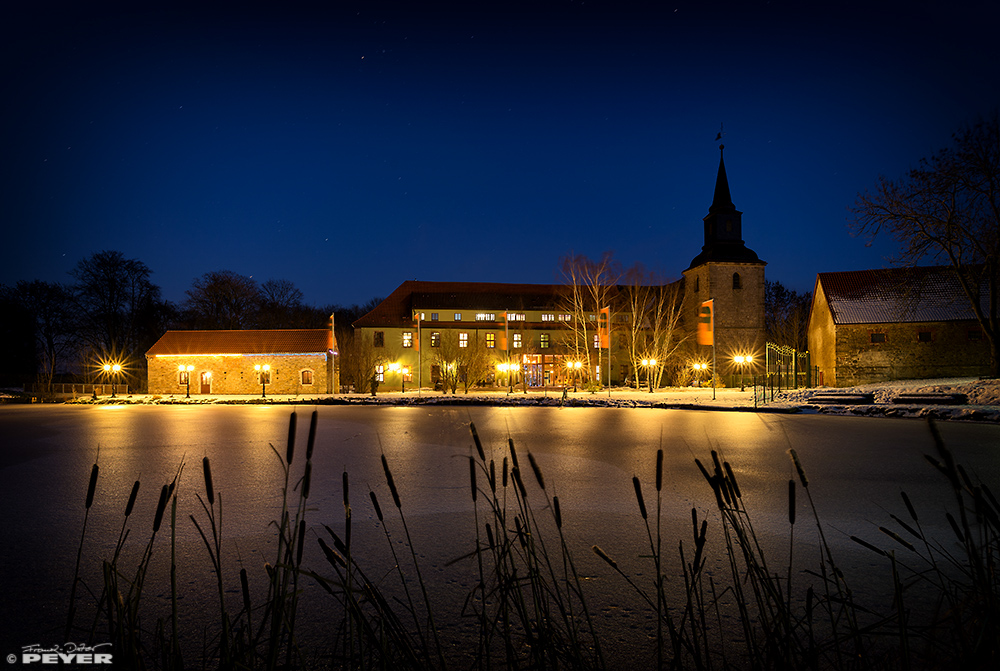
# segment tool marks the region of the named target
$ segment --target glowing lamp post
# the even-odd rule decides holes
[[[190,379],[191,373],[194,369],[194,365],[180,365],[178,370],[183,373],[186,373],[185,377],[186,385],[186,398],[190,398]]]
[[[116,386],[117,378],[121,370],[121,365],[116,363],[114,364],[104,364],[103,369],[106,376],[111,376],[112,392],[111,396],[112,398],[116,397]]]
[[[256,364],[253,369],[258,372],[262,386],[262,398],[266,398],[266,384],[269,376],[270,366],[269,364],[259,365],[261,364]]]
[[[582,362],[578,361],[573,362],[567,362],[567,368],[572,372],[574,385],[574,393],[578,392],[577,391],[577,387],[579,371],[582,366]]]
[[[649,393],[653,393],[652,376],[652,370],[656,365],[656,359],[643,359],[641,363],[646,368],[647,376],[647,380],[649,388]]]
[[[389,370],[393,372],[399,372],[401,377],[401,393],[405,393],[405,382],[404,375],[408,372],[408,368],[404,367],[398,363],[389,364]]]
[[[695,363],[691,365],[694,370],[696,378],[698,381],[700,387],[701,381],[701,371],[705,371],[709,368],[707,363]]]
[[[745,365],[752,364],[753,358],[751,355],[738,355],[734,357],[734,361],[738,366],[740,370],[741,382],[741,391],[745,391],[745,382],[744,377]]]

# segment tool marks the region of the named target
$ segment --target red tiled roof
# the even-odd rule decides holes
[[[901,323],[973,320],[975,316],[968,299],[962,289],[954,270],[945,266],[927,266],[925,267],[884,269],[819,273],[818,280],[826,296],[835,324]],[[988,291],[983,291],[984,305],[988,297]]]
[[[401,327],[412,324],[413,311],[419,309],[479,309],[500,312],[508,310],[556,309],[562,296],[569,289],[564,285],[451,282],[433,282],[412,280],[403,283],[371,311],[354,322],[354,327],[393,326]]]
[[[168,331],[148,350],[147,355],[196,355],[219,354],[268,354],[323,353],[333,347],[331,330],[327,329],[278,329],[274,330],[214,330]]]

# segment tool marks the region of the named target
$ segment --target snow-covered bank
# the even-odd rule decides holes
[[[354,405],[459,405],[601,407],[636,408],[645,407],[714,410],[776,412],[804,412],[881,417],[915,417],[1000,423],[1000,380],[980,380],[968,378],[931,380],[911,380],[869,384],[850,388],[808,388],[775,393],[774,400],[765,402],[759,387],[756,394],[750,387],[745,389],[665,388],[653,392],[619,388],[595,392],[563,390],[513,390],[474,390],[469,393],[444,394],[427,390],[381,391],[374,397],[369,394],[274,396],[194,396],[186,399],[183,395],[138,395],[93,398],[84,396],[67,402],[81,404],[135,404],[158,405],[223,404]],[[893,402],[904,394],[962,394],[967,398],[962,405],[906,402]],[[813,396],[834,394],[872,394],[873,403],[814,403]]]

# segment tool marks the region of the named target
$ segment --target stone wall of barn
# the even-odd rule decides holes
[[[841,387],[891,380],[960,377],[976,377],[988,374],[990,357],[988,344],[978,324],[974,321],[917,323],[844,325],[836,326],[836,364],[835,385]]]
[[[304,395],[325,394],[335,391],[332,362],[324,352],[315,354],[263,355],[147,356],[149,393],[157,395],[186,395],[187,387],[179,366],[193,366],[190,376],[190,393],[192,397],[202,395],[269,395]],[[261,384],[260,374],[253,366],[266,364],[270,366],[270,379],[265,386]]]

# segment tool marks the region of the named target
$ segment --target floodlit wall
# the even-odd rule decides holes
[[[254,369],[255,365],[270,365],[270,380],[266,385],[266,394],[291,395],[326,394],[335,391],[332,359],[324,353],[280,355],[193,355],[147,356],[149,393],[160,395],[186,395],[187,387],[178,368],[182,365],[195,368],[190,372],[190,396],[210,394],[215,395],[258,395],[263,391],[259,372]]]

